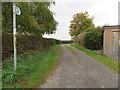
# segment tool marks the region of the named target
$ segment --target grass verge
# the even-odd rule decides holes
[[[113,72],[118,73],[118,62],[120,64],[118,61],[112,59],[112,58],[105,56],[99,54],[91,50],[84,48],[80,48],[79,45],[75,44],[70,44],[70,45],[83,52],[90,56],[96,60],[100,62],[112,70]]]
[[[67,45],[65,45],[75,56],[77,53],[77,52]]]
[[[50,74],[50,71],[54,70],[57,65],[58,63],[59,65],[59,59],[61,55],[61,46],[59,45],[57,45],[53,47],[46,51],[32,54],[33,55],[28,55],[18,56],[17,63],[17,71],[14,71],[13,68],[13,59],[9,60],[5,60],[7,61],[3,63],[3,71],[2,75],[3,81],[3,88],[34,88],[38,87],[43,83],[45,82],[45,78]]]

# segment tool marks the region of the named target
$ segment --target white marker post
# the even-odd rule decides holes
[[[19,13],[21,13],[19,8],[17,7],[15,3],[13,3],[13,37],[14,51],[14,70],[17,70],[17,56],[16,43],[16,14],[19,15],[21,14]]]

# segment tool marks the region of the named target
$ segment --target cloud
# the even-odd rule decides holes
[[[56,13],[54,17],[56,17],[54,18],[58,21],[59,25],[58,28],[56,32],[56,34],[48,35],[44,35],[44,37],[50,38],[54,38],[64,40],[70,40],[71,38],[69,34],[69,29],[70,21],[71,21],[74,14],[86,11],[88,11],[91,17],[92,15],[94,18],[94,22],[96,26],[100,25],[101,26],[105,24],[113,25],[118,24],[118,1],[120,0],[55,0],[56,4],[56,5],[51,8],[52,11]]]
[[[88,10],[90,15],[94,16],[95,18],[94,19],[94,23],[97,25],[95,26],[107,24],[112,25],[118,24],[118,0],[100,0],[99,2],[94,5]]]

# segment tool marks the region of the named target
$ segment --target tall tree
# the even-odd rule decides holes
[[[94,27],[93,21],[93,17],[89,17],[89,16],[88,12],[83,12],[85,13],[81,12],[83,13],[78,13],[73,16],[73,21],[72,19],[71,24],[69,28],[70,28],[70,35],[73,37],[79,35],[81,32],[90,27]]]
[[[16,5],[20,7],[21,11],[21,15],[19,16],[17,16],[17,25],[18,31],[16,32],[21,33],[36,35],[42,35],[46,33],[49,34],[54,33],[56,30],[57,23],[53,16],[53,12],[49,9],[52,4],[55,4],[52,2],[38,2],[40,3],[32,2],[20,2],[15,4],[18,4]],[[8,2],[10,3],[7,2],[2,4],[3,8],[2,7],[3,14],[2,12],[3,20],[3,30],[9,32],[13,31],[12,30],[12,3]]]

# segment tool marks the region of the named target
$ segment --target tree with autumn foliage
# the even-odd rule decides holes
[[[81,12],[83,13],[78,13],[73,16],[73,21],[72,19],[71,24],[69,28],[70,28],[70,34],[73,38],[74,37],[78,35],[85,30],[89,28],[94,27],[93,21],[93,17],[90,17],[88,13],[89,12]]]

